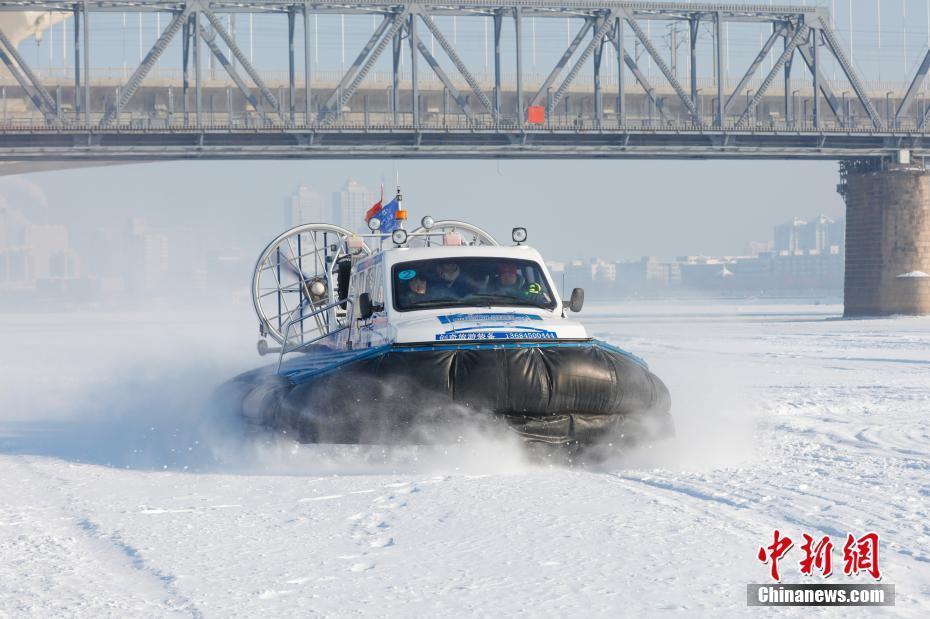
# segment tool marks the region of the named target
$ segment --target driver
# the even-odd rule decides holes
[[[462,273],[460,266],[457,262],[444,262],[439,265],[437,269],[437,280],[433,286],[432,293],[439,298],[461,298],[473,293],[476,289]]]
[[[534,303],[549,302],[550,298],[539,283],[528,283],[518,266],[512,263],[500,263],[498,267],[494,290],[495,294],[508,296],[515,299],[523,299]]]
[[[507,294],[511,296],[522,296],[523,290],[523,282],[518,269],[517,265],[510,263],[501,263],[498,267],[496,280],[494,290],[497,293]]]

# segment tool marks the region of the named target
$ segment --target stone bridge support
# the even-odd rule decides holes
[[[930,314],[930,188],[927,168],[922,164],[912,162],[905,151],[894,164],[878,160],[847,161],[840,164],[842,181],[839,188],[847,204],[846,229],[845,316],[922,315]]]

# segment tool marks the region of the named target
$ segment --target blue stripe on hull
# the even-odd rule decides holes
[[[517,342],[481,342],[446,344],[387,345],[357,350],[336,350],[320,347],[284,362],[279,373],[296,385],[310,379],[336,370],[348,364],[388,353],[411,353],[453,349],[462,350],[539,348],[584,348],[597,347],[630,359],[645,369],[649,369],[644,360],[629,352],[599,340],[587,340],[568,342],[537,341]]]

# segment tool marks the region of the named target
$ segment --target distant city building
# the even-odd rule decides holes
[[[333,193],[333,223],[351,231],[364,233],[368,231],[364,217],[375,201],[373,192],[350,178],[340,191]]]
[[[727,285],[734,274],[731,270],[735,260],[726,258],[711,258],[703,256],[689,256],[679,258],[682,285],[687,288],[709,290],[715,290]]]
[[[144,274],[145,257],[144,236],[146,232],[146,226],[143,220],[139,218],[133,218],[128,221],[121,238],[120,247],[121,251],[120,262],[121,271],[119,275],[123,282],[125,290],[140,293],[145,289],[147,283]]]
[[[557,288],[561,294],[565,295],[565,268],[566,266],[564,262],[554,261],[545,261],[545,265],[549,272]]]
[[[581,260],[575,260],[565,265],[564,270],[564,277],[567,288],[571,289],[575,287],[590,287],[594,280],[594,269],[591,263]]]
[[[708,293],[727,296],[769,295],[841,294],[843,285],[844,257],[835,245],[825,252],[814,251],[791,253],[762,252],[757,256],[732,256],[726,257],[682,256],[670,261],[648,256],[635,261],[609,263],[598,257],[586,261],[576,260],[564,267],[565,290],[583,286],[593,299],[606,299],[630,296]]]
[[[147,287],[157,287],[165,283],[168,272],[169,259],[168,246],[168,238],[165,234],[156,232],[148,232],[142,235],[143,265],[143,277]]]
[[[817,253],[829,253],[832,247],[843,248],[845,239],[845,220],[835,221],[823,215],[811,221],[807,221],[796,217],[792,220],[774,227],[774,251],[778,253],[792,254]]]
[[[30,222],[21,212],[4,206],[0,211],[0,287],[7,289],[15,289],[34,290],[40,280],[61,279],[78,279],[81,274],[80,257],[70,248],[69,233],[65,226],[54,224],[37,224]]]
[[[595,281],[604,282],[615,282],[617,275],[616,263],[608,262],[601,259],[592,259],[591,263],[592,271],[592,277]]]
[[[663,261],[655,257],[646,256],[637,261],[615,262],[617,290],[624,293],[663,289],[678,284],[680,280],[680,268],[676,261]]]
[[[67,303],[96,303],[103,299],[116,299],[131,303],[147,301],[155,296],[178,291],[203,290],[207,288],[229,290],[234,286],[242,287],[243,274],[249,274],[249,266],[238,258],[207,264],[203,239],[194,228],[185,226],[162,230],[150,228],[142,218],[133,218],[118,226],[93,228],[88,232],[80,255],[71,247],[71,232],[61,224],[35,224],[16,209],[4,207],[0,196],[0,307],[32,306],[63,307]],[[216,272],[223,276],[220,287],[208,267],[223,264]]]
[[[788,256],[773,256],[772,261],[772,271],[775,288],[800,290],[843,290],[844,265],[845,257],[838,252]]]
[[[141,236],[146,232],[147,226],[144,220],[139,217],[133,217],[128,220],[127,231],[130,236]]]
[[[14,209],[3,206],[0,209],[0,248],[5,248],[15,246],[20,246],[25,244],[26,232],[31,223],[22,213]]]
[[[197,233],[193,228],[185,226],[165,230],[152,228],[142,219],[134,218],[129,220],[120,249],[120,259],[121,271],[118,275],[125,285],[125,289],[139,294],[163,293],[175,287],[203,289],[210,274],[207,269],[205,250]],[[105,274],[97,272],[98,277]]]
[[[112,284],[117,278],[121,281],[124,256],[121,234],[118,229],[108,226],[94,227],[90,232],[88,240],[84,244],[83,254],[86,259],[86,268],[89,273],[97,277],[106,279]]]
[[[774,227],[774,247],[776,252],[783,252],[794,253],[800,250],[801,240],[801,229],[806,226],[807,222],[796,217],[791,221]]]
[[[38,279],[59,278],[75,278],[80,277],[80,261],[76,253],[70,248],[68,230],[64,225],[34,224],[28,229],[27,244],[31,249],[34,261],[34,277]]]
[[[653,257],[644,257],[640,262],[645,282],[651,286],[666,287],[678,284],[681,280],[680,265],[676,262],[663,261]]]
[[[750,241],[747,245],[748,255],[753,256],[757,256],[760,254],[774,251],[774,243],[771,239],[767,241]]]
[[[308,186],[299,185],[296,191],[286,198],[284,208],[284,225],[286,229],[305,223],[327,223],[331,219],[325,215],[322,197]]]
[[[844,257],[836,251],[822,253],[812,250],[807,253],[780,253],[768,252],[755,257],[739,257],[716,259],[692,259],[681,264],[683,286],[688,289],[710,291],[719,293],[764,294],[822,292],[841,292],[843,284]]]
[[[209,286],[213,288],[236,289],[244,288],[243,283],[243,275],[251,272],[249,261],[241,247],[230,246],[220,249],[207,252],[207,271],[209,275]]]
[[[208,274],[205,269],[206,263],[206,251],[200,234],[193,227],[182,226],[163,232],[167,238],[167,275],[173,280],[172,286],[176,285],[185,286],[189,285],[202,289],[204,281]]]
[[[0,284],[5,288],[31,285],[31,257],[27,245],[28,228],[32,225],[21,212],[3,206],[0,210]]]

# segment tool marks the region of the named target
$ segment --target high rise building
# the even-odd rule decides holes
[[[143,263],[143,275],[146,286],[151,287],[161,285],[165,282],[168,271],[169,256],[168,249],[168,239],[166,235],[158,232],[147,232],[142,235]]]
[[[81,259],[70,246],[68,229],[64,226],[57,224],[36,224],[31,222],[20,212],[10,208],[0,206],[0,287],[34,289],[38,281],[54,278],[63,278],[74,279],[80,277]]]
[[[4,206],[0,203],[0,248],[5,248],[24,245],[26,240],[27,231],[31,223],[20,211]]]
[[[845,224],[844,220],[836,221],[821,215],[811,221],[807,221],[797,218],[774,228],[774,250],[778,253],[796,254],[819,253],[830,253],[832,248],[840,248],[844,247],[845,229]]]
[[[363,218],[374,202],[374,194],[367,188],[350,178],[340,191],[333,193],[333,223],[351,231],[364,233],[369,231]]]
[[[780,252],[787,252],[791,254],[795,253],[801,250],[802,240],[801,242],[802,231],[808,222],[796,217],[790,221],[774,227],[774,243],[775,251]]]
[[[79,276],[79,261],[75,253],[70,249],[68,229],[64,226],[56,224],[34,224],[29,227],[26,245],[30,248],[33,258],[34,276],[37,280],[53,277],[66,277],[73,278]]]
[[[841,222],[837,222],[823,215],[811,220],[801,231],[801,249],[808,252],[829,253],[831,247],[838,247],[844,245],[844,227]]]
[[[329,219],[324,211],[323,198],[309,187],[304,185],[299,185],[294,193],[286,198],[284,208],[284,224],[286,229],[305,223],[328,223]]]

